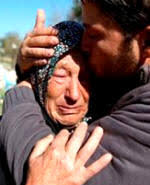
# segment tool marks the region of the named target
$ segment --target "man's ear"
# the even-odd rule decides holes
[[[141,52],[141,62],[142,64],[147,63],[149,63],[150,65],[150,25],[146,27],[145,27],[143,31],[140,33],[139,34],[139,44]]]

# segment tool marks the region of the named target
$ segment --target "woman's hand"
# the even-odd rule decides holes
[[[105,154],[86,168],[85,165],[88,160],[94,152],[98,146],[103,134],[103,130],[99,127],[96,127],[92,134],[89,138],[87,142],[82,146],[87,130],[87,124],[83,122],[79,125],[71,137],[70,133],[66,130],[62,130],[54,139],[51,135],[39,141],[35,147],[29,159],[29,169],[27,183],[26,185],[83,185],[86,181],[97,173],[101,171],[104,167],[108,165],[112,158],[111,154]]]

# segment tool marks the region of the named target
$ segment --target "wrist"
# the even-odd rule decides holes
[[[20,84],[19,82],[17,86],[20,87],[24,86],[32,89],[32,88],[31,84],[27,81],[21,81]]]

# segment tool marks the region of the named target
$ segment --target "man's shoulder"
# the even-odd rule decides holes
[[[146,100],[146,99],[149,100],[150,100],[150,65],[143,65],[139,72],[138,79],[138,80],[134,82],[138,84],[137,85],[135,84],[134,88],[132,88],[122,96],[118,100],[114,105],[111,112],[119,108],[123,107],[127,105],[136,104],[134,103],[139,103]],[[147,104],[148,105],[150,105],[150,101],[148,101]]]

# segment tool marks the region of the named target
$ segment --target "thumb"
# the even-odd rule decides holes
[[[37,13],[36,22],[34,28],[34,29],[43,28],[45,25],[46,16],[44,10],[42,9],[38,9]]]
[[[40,156],[41,155],[47,150],[48,146],[52,143],[54,135],[53,137],[53,135],[49,135],[45,137],[37,142],[30,156],[29,160],[32,160]]]

